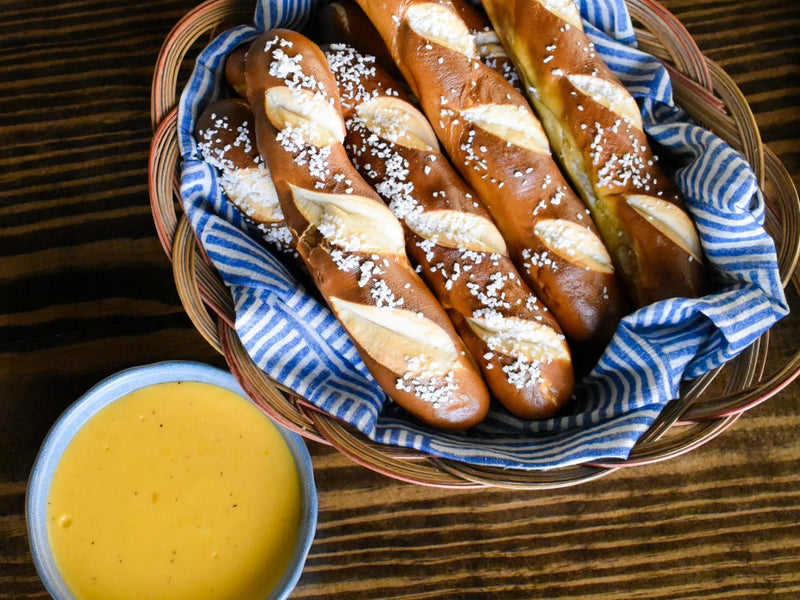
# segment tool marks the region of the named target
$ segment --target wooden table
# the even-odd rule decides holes
[[[177,298],[169,264],[156,239],[148,203],[147,156],[150,139],[149,96],[153,66],[163,38],[196,0],[143,0],[137,3],[102,0],[0,0],[3,18],[0,113],[0,393],[0,598],[47,598],[29,555],[24,516],[26,479],[41,441],[58,415],[97,380],[126,367],[167,359],[193,359],[219,365],[224,363],[192,327]],[[292,598],[339,599],[410,598],[677,598],[736,599],[800,597],[800,444],[800,386],[795,384],[739,419],[730,430],[699,449],[673,460],[620,471],[581,486],[549,491],[449,491],[411,486],[367,471],[326,447],[311,442],[321,509],[317,534],[305,572]],[[765,140],[800,184],[800,48],[800,4],[783,0],[663,0],[691,31],[702,50],[725,68],[749,98]],[[786,357],[797,347],[800,331],[796,317],[773,339]]]

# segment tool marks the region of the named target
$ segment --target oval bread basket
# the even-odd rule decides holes
[[[363,466],[394,478],[422,485],[459,488],[492,486],[536,489],[573,485],[597,478],[620,468],[641,465],[674,457],[702,445],[724,431],[746,411],[788,386],[800,374],[800,351],[776,361],[774,348],[771,355],[769,332],[724,366],[684,385],[679,398],[669,403],[623,462],[587,463],[562,469],[539,471],[488,468],[435,458],[424,453],[376,444],[359,432],[316,409],[268,377],[252,362],[233,329],[234,311],[230,293],[206,257],[178,203],[179,159],[176,130],[176,104],[184,78],[191,68],[197,51],[210,41],[215,34],[235,24],[251,23],[254,0],[209,0],[191,11],[176,25],[163,44],[155,69],[152,91],[152,122],[155,132],[150,154],[149,181],[152,211],[159,239],[172,263],[177,290],[186,311],[200,333],[224,357],[237,380],[259,406],[282,424],[306,437],[330,445]],[[757,124],[740,90],[718,66],[704,57],[680,23],[654,0],[627,0],[641,49],[663,60],[672,74],[676,102],[697,120],[742,153],[750,163],[767,197],[766,229],[775,240],[783,285],[800,288],[800,272],[796,272],[799,250],[800,205],[792,180],[775,156],[761,142]]]

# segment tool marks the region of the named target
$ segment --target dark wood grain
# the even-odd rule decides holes
[[[148,204],[147,154],[151,136],[149,105],[152,71],[160,45],[172,26],[196,3],[192,0],[155,0],[133,3],[90,0],[0,1],[4,21],[0,38],[0,419],[0,598],[47,598],[30,558],[24,520],[24,498],[27,476],[44,435],[60,413],[96,381],[123,368],[164,359],[192,359],[220,365],[224,362],[192,327],[177,298],[169,264],[156,239]],[[795,385],[744,415],[724,434],[697,450],[673,460],[619,471],[593,482],[561,490],[526,492],[497,489],[458,491],[423,488],[391,480],[361,468],[330,449],[310,441],[320,498],[319,531],[294,599],[563,598],[631,599],[792,599],[800,597],[800,444],[800,386]],[[695,38],[701,49],[732,76],[749,100],[766,142],[800,184],[800,4],[783,0],[663,0]],[[792,317],[773,334],[775,364],[798,348],[800,319]]]

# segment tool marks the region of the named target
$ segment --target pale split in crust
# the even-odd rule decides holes
[[[477,50],[474,37],[462,19],[448,7],[437,3],[416,3],[409,6],[405,14],[405,18],[413,30],[426,39],[470,58],[477,58]]]
[[[353,194],[334,194],[321,192],[291,185],[291,196],[296,210],[308,221],[309,225],[322,235],[331,245],[346,251],[398,255],[404,255],[404,241],[402,228],[392,213],[373,199]]]
[[[542,154],[550,154],[549,143],[540,123],[529,110],[523,106],[506,104],[486,104],[459,110],[460,117],[496,136],[508,144],[512,144]]]
[[[582,29],[583,27],[579,11],[575,0],[531,0],[539,3],[548,11],[556,15],[565,22],[569,26]]]
[[[302,135],[304,143],[316,146],[325,146],[337,142],[341,143],[344,138],[344,127],[339,114],[323,97],[308,90],[301,89],[295,90],[286,86],[275,86],[266,91],[264,104],[267,116],[274,126],[279,130],[290,128]]]
[[[657,229],[696,261],[702,262],[702,250],[698,234],[689,216],[676,205],[655,197],[639,194],[635,194],[626,197],[626,201],[631,206]]]
[[[436,377],[443,377],[456,366],[459,353],[451,337],[437,325],[418,313],[395,307],[380,307],[350,302],[332,296],[331,301],[332,308],[345,326],[375,360],[388,368],[399,373],[407,373],[415,377],[422,375],[423,364],[425,370]],[[409,358],[419,356],[423,360],[410,367]]]
[[[534,227],[535,234],[549,250],[567,260],[585,268],[600,272],[613,273],[613,267],[607,250],[597,236],[593,235],[583,226],[570,221],[558,219],[540,219]]]
[[[438,150],[439,146],[435,133],[426,118],[406,102],[395,97],[389,96],[379,96],[359,103],[355,106],[356,114],[370,131],[390,142],[422,150]]]
[[[412,212],[405,217],[405,223],[415,234],[438,245],[467,251],[507,255],[506,243],[492,222],[484,216],[453,210],[428,210],[419,212]]]

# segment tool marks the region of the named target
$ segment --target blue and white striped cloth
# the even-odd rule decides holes
[[[623,0],[580,0],[582,18],[599,53],[640,102],[647,132],[685,165],[675,175],[697,224],[708,261],[718,273],[719,291],[703,298],[665,300],[642,309],[622,320],[613,340],[589,376],[578,386],[572,415],[539,422],[522,421],[495,407],[485,422],[468,432],[454,434],[431,431],[417,423],[386,398],[365,368],[351,341],[330,312],[299,287],[290,273],[255,240],[260,239],[223,195],[214,169],[201,160],[191,132],[198,112],[219,94],[225,56],[233,48],[273,26],[300,27],[314,4],[308,0],[262,0],[256,8],[253,27],[239,27],[223,33],[203,51],[180,101],[178,123],[182,165],[181,194],[184,208],[201,242],[230,289],[236,306],[236,330],[253,361],[272,377],[331,414],[351,424],[374,440],[473,464],[522,469],[552,469],[600,459],[623,459],[670,399],[678,397],[680,381],[698,376],[734,357],[788,312],[779,276],[774,244],[763,228],[764,204],[754,176],[743,158],[714,135],[696,125],[672,102],[670,79],[658,61],[636,49],[633,28]]]

